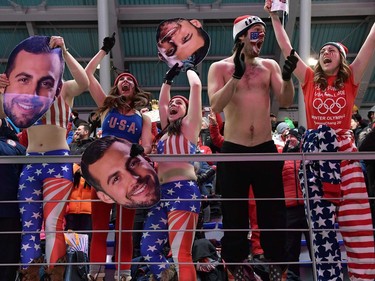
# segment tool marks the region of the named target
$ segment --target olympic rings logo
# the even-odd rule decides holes
[[[335,100],[331,98],[329,98],[323,101],[321,98],[318,98],[313,101],[313,108],[316,109],[319,113],[323,115],[328,113],[329,112],[332,114],[336,114],[340,112],[340,110],[346,106],[346,100],[342,97],[340,97]]]

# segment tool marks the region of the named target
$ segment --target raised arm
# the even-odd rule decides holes
[[[68,51],[65,45],[64,39],[59,36],[51,36],[50,43],[50,48],[56,48],[58,47],[62,49],[62,53],[66,64],[70,72],[73,77],[73,80],[64,81],[61,93],[65,101],[71,106],[73,106],[73,99],[82,93],[88,88],[89,84],[89,80],[85,72],[83,67],[77,61]]]
[[[275,12],[271,12],[272,0],[266,0],[264,8],[266,12],[268,12],[270,16],[276,39],[280,48],[285,59],[290,55],[293,48],[291,44],[287,34],[280,21],[278,14]],[[308,65],[301,60],[297,53],[294,54],[299,60],[299,61],[295,70],[294,73],[298,80],[303,84],[304,82],[305,75]]]
[[[88,89],[93,99],[98,107],[102,106],[106,97],[106,94],[101,86],[99,82],[95,77],[94,75],[97,68],[97,67],[105,56],[106,52],[102,50],[99,50],[97,54],[92,58],[86,67],[85,70],[89,80],[90,84]]]
[[[99,107],[103,105],[106,95],[98,80],[94,76],[96,70],[98,66],[105,56],[108,54],[115,44],[115,33],[113,33],[111,37],[105,37],[103,40],[103,45],[96,55],[92,58],[88,64],[85,69],[87,75],[90,82],[89,91],[92,97],[95,102]]]
[[[188,130],[184,130],[184,134],[194,143],[196,143],[201,129],[202,123],[202,99],[201,95],[202,89],[201,81],[197,72],[192,68],[187,70],[186,74],[190,85],[189,104],[188,111],[186,116],[183,121],[183,124],[186,124],[189,129]]]
[[[369,63],[374,55],[375,51],[375,25],[374,23],[370,31],[370,32],[365,41],[351,65],[353,72],[354,77],[354,81],[357,85],[361,81],[364,73],[367,69]]]
[[[164,77],[164,81],[162,85],[159,97],[159,112],[161,127],[163,130],[168,124],[168,119],[167,121],[168,112],[168,108],[169,102],[171,98],[170,94],[171,86],[173,82],[174,77],[178,75],[180,73],[180,69],[181,69],[178,63],[176,63],[173,67],[168,70]]]
[[[213,111],[217,113],[221,113],[230,101],[234,94],[236,90],[237,85],[239,81],[242,77],[245,71],[245,67],[244,56],[241,52],[243,48],[243,43],[237,49],[234,55],[232,56],[235,70],[232,76],[228,80],[225,76],[232,71],[232,65],[230,61],[223,60],[212,64],[209,69],[208,76],[208,96],[210,101],[210,105]]]

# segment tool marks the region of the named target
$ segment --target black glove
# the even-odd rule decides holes
[[[167,71],[164,77],[164,83],[171,85],[175,76],[176,76],[180,73],[181,69],[181,68],[177,62],[174,66]]]
[[[297,65],[298,59],[294,54],[296,50],[292,49],[290,54],[287,58],[283,67],[282,75],[282,79],[285,81],[289,81],[291,78],[292,73],[295,69]]]
[[[114,32],[111,37],[105,37],[103,40],[103,47],[102,45],[101,50],[104,50],[106,53],[107,54],[109,53],[115,44],[115,32]]]
[[[232,76],[236,79],[241,79],[245,71],[246,67],[244,60],[244,54],[241,54],[242,48],[243,50],[244,45],[242,42],[238,47],[234,58],[235,70]]]
[[[183,62],[183,64],[182,71],[184,72],[188,72],[186,71],[191,70],[197,73],[198,77],[199,75],[199,74],[196,67],[193,62],[194,61],[192,61],[188,59],[188,60],[181,61]]]

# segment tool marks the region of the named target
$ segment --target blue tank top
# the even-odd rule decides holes
[[[106,116],[103,121],[102,128],[102,136],[110,136],[110,135],[125,139],[133,143],[138,143],[141,137],[142,131],[143,120],[141,114],[137,111],[132,115],[124,115],[119,113],[117,109],[111,109]]]

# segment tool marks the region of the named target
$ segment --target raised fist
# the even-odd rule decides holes
[[[111,37],[105,37],[103,40],[103,47],[102,45],[101,50],[105,51],[107,55],[109,53],[115,44],[115,32],[114,32]]]

